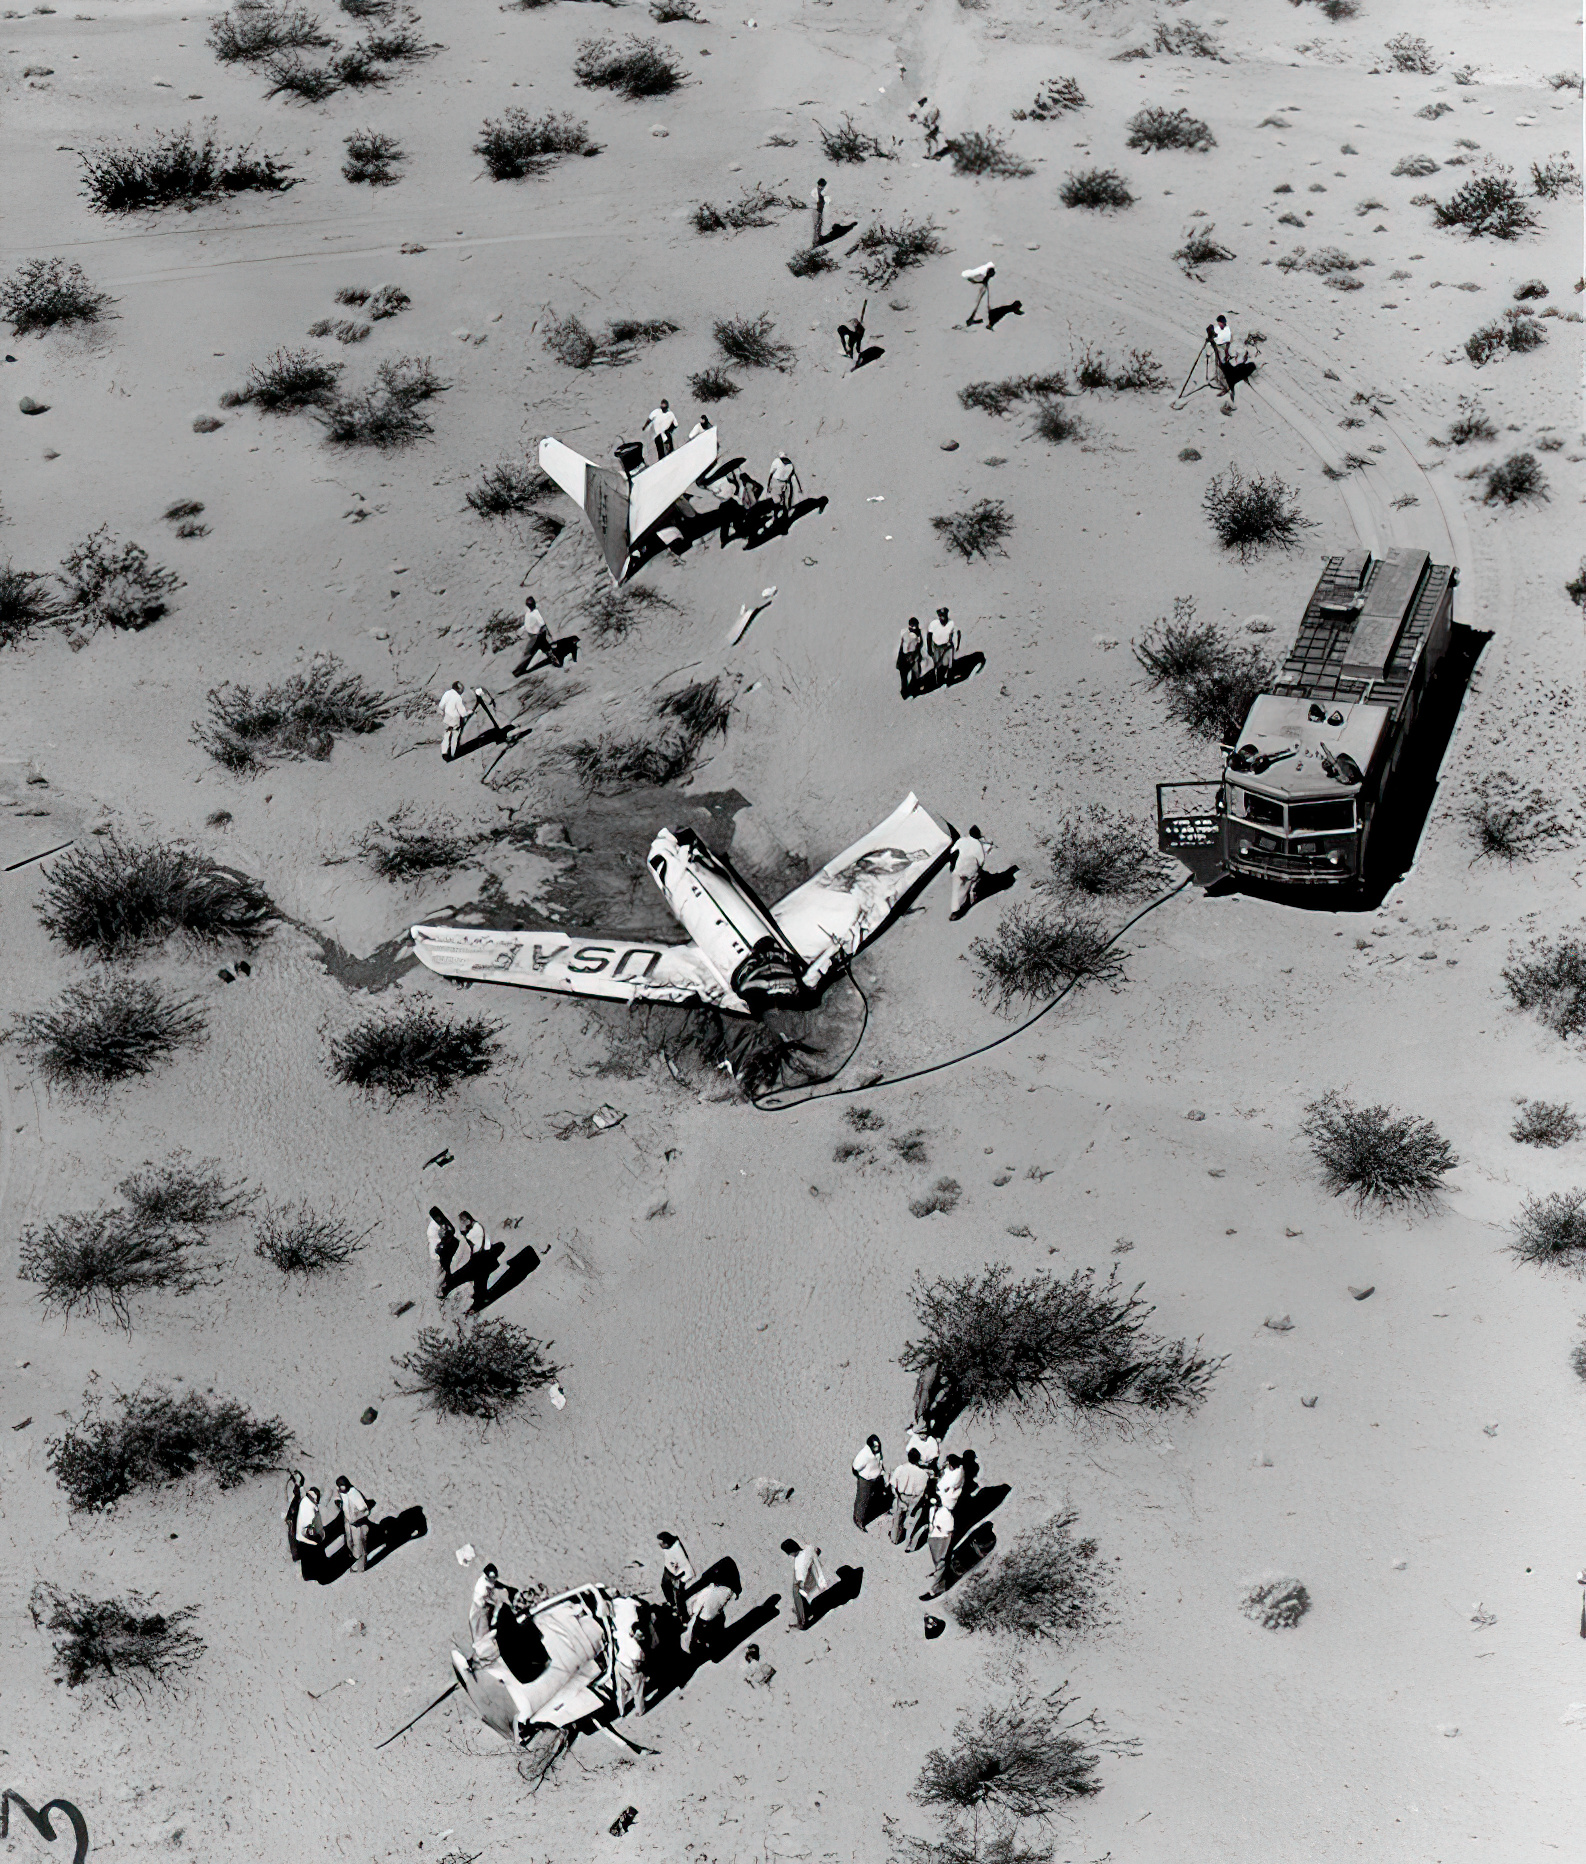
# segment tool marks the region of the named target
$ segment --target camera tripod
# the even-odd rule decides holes
[[[1227,386],[1211,340],[1204,337],[1179,391],[1170,405],[1175,412],[1181,409],[1192,395],[1208,388],[1225,390]],[[1203,378],[1192,388],[1191,383],[1199,369]]]

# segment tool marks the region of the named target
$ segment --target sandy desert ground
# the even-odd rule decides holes
[[[961,1713],[1005,1697],[1013,1658],[1107,1723],[1101,1788],[1047,1834],[1060,1858],[1140,1863],[1568,1858],[1583,1744],[1580,1285],[1507,1253],[1521,1200],[1586,1184],[1586,1142],[1542,1152],[1509,1137],[1516,1097],[1583,1103],[1580,1050],[1508,1004],[1499,974],[1511,950],[1581,922],[1580,612],[1563,590],[1581,555],[1581,200],[1566,193],[1514,243],[1438,229],[1429,208],[1488,155],[1516,169],[1581,144],[1579,20],[1530,0],[1364,0],[1353,19],[1283,0],[1214,8],[1121,0],[782,0],[659,26],[639,4],[423,8],[435,52],[379,89],[300,104],[206,45],[207,15],[151,0],[5,15],[3,271],[60,254],[116,300],[113,318],[6,341],[2,559],[44,573],[101,523],[181,574],[167,613],[142,631],[48,626],[0,658],[4,1000],[28,1012],[92,971],[40,925],[41,849],[102,829],[179,839],[259,878],[284,915],[233,984],[219,954],[170,942],[136,964],[201,1001],[209,1037],[152,1075],[86,1100],[49,1092],[13,1043],[0,1070],[0,1192],[8,1264],[27,1225],[98,1204],[133,1167],[182,1147],[281,1198],[338,1207],[366,1240],[342,1271],[291,1281],[254,1255],[246,1219],[216,1233],[210,1286],[134,1304],[131,1328],[45,1317],[30,1283],[0,1273],[6,1676],[0,1691],[0,1787],[79,1805],[104,1856],[875,1861],[936,1826],[908,1791]],[[856,965],[872,1016],[844,1087],[959,1055],[1010,1027],[975,996],[969,945],[1029,893],[1055,819],[1094,802],[1149,818],[1157,780],[1215,773],[1217,748],[1169,723],[1129,647],[1181,595],[1241,640],[1255,619],[1285,643],[1327,551],[1397,543],[1459,566],[1458,621],[1485,640],[1412,868],[1370,911],[1337,912],[1190,886],[1124,937],[1126,982],[1084,990],[994,1053],[898,1087],[760,1112],[717,1076],[607,1066],[622,1013],[505,989],[462,1000],[504,1024],[500,1063],[441,1103],[373,1104],[330,1078],[326,1045],[372,1006],[459,993],[401,958],[410,923],[487,899],[550,925],[597,905],[606,931],[666,929],[640,864],[652,830],[689,809],[681,791],[582,800],[561,748],[640,726],[666,683],[721,674],[734,712],[685,785],[755,873],[805,874],[913,791],[941,818],[984,826],[1017,883],[954,924],[943,878]],[[895,1461],[910,1417],[911,1281],[993,1263],[1139,1279],[1162,1327],[1227,1358],[1196,1413],[1115,1424],[960,1420],[948,1445],[976,1449],[999,1546],[1068,1505],[1110,1568],[1104,1623],[1064,1648],[922,1634],[923,1560],[852,1528],[849,1459],[871,1429]],[[507,1748],[454,1697],[388,1748],[374,1746],[446,1686],[472,1583],[453,1551],[469,1542],[514,1581],[658,1588],[657,1528],[742,1568],[745,1610],[778,1593],[769,1690],[746,1690],[734,1655],[651,1712],[639,1761],[587,1738],[532,1795]],[[477,517],[464,492],[551,433],[599,459],[666,394],[688,429],[716,318],[767,312],[797,355],[710,411],[755,473],[783,446],[824,506],[757,550],[695,548],[638,576],[675,603],[602,644],[584,608],[604,573],[574,510],[549,548],[526,519]],[[74,1517],[45,1458],[86,1397],[150,1380],[223,1393],[287,1422],[313,1482],[343,1471],[428,1529],[362,1576],[305,1587],[284,1555],[278,1479],[183,1485]],[[422,1212],[437,1200],[538,1251],[540,1266],[493,1311],[553,1343],[567,1397],[482,1431],[398,1395],[392,1361],[435,1314]],[[37,1582],[195,1607],[206,1654],[181,1690],[120,1701],[59,1683],[27,1604]],[[281,680],[326,652],[406,705],[379,731],[239,777],[193,741],[212,687]],[[1265,339],[1232,418],[1209,393],[1074,393],[1083,434],[1060,446],[958,401],[960,386],[1148,348],[1177,384],[1215,312]],[[274,350],[309,345],[366,382],[384,358],[427,355],[450,386],[426,406],[433,436],[401,451],[331,446],[311,417],[220,404]],[[1361,1216],[1320,1184],[1298,1122],[1328,1089],[1432,1118],[1461,1159],[1432,1215]],[[89,211],[76,150],[207,120],[294,165],[290,191],[119,217]],[[705,237],[690,216],[756,183],[802,204],[822,174],[836,221],[935,220],[947,250],[868,298],[873,361],[849,374],[834,332],[867,293],[851,269],[793,277],[806,211]],[[473,828],[563,823],[409,887],[355,858],[358,835],[404,806]],[[1230,461],[1293,484],[1315,531],[1245,567],[1216,546],[1199,501]],[[1461,809],[1495,768],[1549,791],[1572,834],[1520,865],[1476,860]],[[433,700],[454,677],[547,708],[485,786],[478,762],[441,763]],[[516,106],[586,119],[600,154],[493,183],[471,149],[483,120]],[[942,602],[986,661],[979,678],[901,705],[892,660],[900,623]],[[641,102],[575,85],[579,42],[631,30],[675,49],[687,82]],[[517,689],[483,632],[530,584],[580,660]],[[864,1570],[861,1593],[803,1637],[785,1636],[789,1532]],[[622,366],[568,369],[542,343],[548,317],[678,323]],[[950,135],[991,124],[1033,172],[980,180],[923,158],[920,97]],[[1531,277],[1547,283],[1546,345],[1474,368],[1462,346]],[[347,348],[303,334],[344,288],[393,282],[412,304]],[[1014,516],[1004,556],[952,558],[929,521],[989,497]],[[1130,150],[1126,124],[1144,103],[1189,108],[1216,132],[1209,152]],[[1239,1613],[1242,1586],[1267,1571],[1301,1577],[1315,1603],[1296,1629],[1269,1633]],[[1551,498],[1487,506],[1465,473],[1537,448]],[[344,182],[342,139],[372,125],[406,150],[394,187]],[[1064,208],[1064,173],[1115,167],[1138,198],[1118,214]],[[989,259],[1023,314],[967,329],[963,269]],[[1275,264],[1298,244],[1370,260],[1364,290]],[[833,166],[818,138],[848,113],[896,156]],[[1077,78],[1086,106],[1049,122],[1011,117],[1056,75]],[[1190,275],[1170,255],[1208,219],[1234,257]],[[1153,51],[1157,22],[1204,26],[1220,59]],[[1469,395],[1499,431],[1471,448],[1435,444]],[[1391,70],[1385,42],[1425,34],[1437,72]],[[917,1220],[909,1203],[947,1176],[958,1207]],[[200,500],[208,534],[180,540],[163,511]],[[615,1130],[557,1135],[607,1101],[627,1116]],[[737,610],[774,583],[776,599],[728,649]],[[858,1103],[885,1122],[845,1160]],[[56,1854],[16,1820],[6,1856]],[[1391,173],[1418,151],[1441,165],[1429,181]]]

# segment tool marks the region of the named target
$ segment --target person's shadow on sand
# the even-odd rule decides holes
[[[824,232],[820,239],[813,243],[816,249],[822,247],[851,233],[857,225],[856,221],[847,223],[836,222]]]
[[[499,1276],[492,1283],[491,1279],[504,1251],[504,1246],[498,1243],[469,1265],[470,1272],[466,1278],[471,1279],[474,1291],[470,1311],[475,1314],[481,1313],[518,1287],[539,1265],[540,1257],[531,1245],[526,1245],[506,1261]]]
[[[1016,299],[1000,306],[994,307],[987,305],[987,328],[994,329],[1000,320],[1009,315],[1023,316],[1022,300]]]
[[[383,1562],[408,1541],[424,1538],[428,1531],[427,1519],[422,1505],[413,1505],[397,1515],[370,1521],[366,1562],[366,1571]],[[352,1571],[350,1557],[346,1544],[344,1523],[338,1515],[334,1528],[327,1530],[336,1543],[333,1548],[328,1541],[315,1576],[320,1586],[331,1585]]]
[[[751,516],[754,531],[745,540],[745,551],[759,549],[779,535],[786,535],[797,521],[814,512],[824,512],[829,502],[828,496],[802,498],[787,511],[775,510],[770,500],[764,500]]]
[[[865,1569],[845,1564],[838,1567],[836,1580],[827,1590],[817,1595],[808,1605],[808,1627],[812,1627],[831,1613],[861,1595]]]

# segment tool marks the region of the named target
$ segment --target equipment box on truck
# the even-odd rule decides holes
[[[1204,882],[1228,873],[1282,884],[1358,888],[1367,871],[1369,845],[1395,807],[1395,778],[1421,706],[1449,644],[1457,571],[1418,549],[1393,549],[1376,558],[1364,550],[1328,558],[1277,681],[1253,702],[1235,746],[1227,746],[1221,779],[1157,785],[1159,847],[1181,859]],[[1169,813],[1184,791],[1215,790],[1214,808]]]

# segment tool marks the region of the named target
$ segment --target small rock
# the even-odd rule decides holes
[[[1246,624],[1246,632],[1259,635],[1274,632],[1274,623],[1262,616],[1254,616]]]
[[[1515,288],[1513,296],[1516,301],[1522,301],[1546,298],[1549,294],[1549,289],[1545,282],[1539,279],[1533,278],[1522,282]]]
[[[950,452],[958,449],[960,443],[955,439],[949,439],[939,443],[941,450]]]
[[[369,1426],[377,1420],[378,1413],[375,1407],[370,1406],[365,1408],[360,1417],[360,1425]]]
[[[1292,1239],[1303,1236],[1303,1231],[1294,1228],[1286,1227],[1284,1233],[1286,1237]]]
[[[1435,951],[1426,951],[1418,955],[1421,961],[1435,961],[1438,955]]]
[[[1200,451],[1192,446],[1187,446],[1179,452],[1178,457],[1180,461],[1191,462],[1199,461],[1202,457]]]
[[[1368,1285],[1364,1287],[1357,1287],[1351,1284],[1348,1288],[1349,1294],[1358,1302],[1369,1298],[1374,1292],[1374,1285]]]
[[[1407,1559],[1400,1558],[1391,1562],[1392,1570],[1399,1571],[1403,1571],[1407,1569]]]
[[[192,430],[196,433],[209,433],[217,430],[224,426],[223,421],[212,415],[204,414],[195,417],[191,422]]]
[[[1498,1433],[1498,1425],[1494,1423],[1483,1425],[1483,1433],[1490,1437],[1495,1437]]]
[[[382,641],[390,639],[389,630],[377,628],[369,630],[373,639]]]
[[[418,255],[428,250],[423,244],[415,242],[403,243],[400,250],[403,255]]]
[[[1002,1187],[1012,1180],[1013,1174],[1011,1171],[1004,1171],[992,1180],[994,1187]]]
[[[48,411],[48,404],[41,403],[30,396],[22,396],[19,401],[18,405],[21,412],[25,415],[34,416]]]
[[[728,172],[733,173],[741,172],[743,164],[734,163],[729,165]]]
[[[52,448],[46,448],[43,452],[42,456],[47,462],[56,459],[60,456],[57,450]]]
[[[356,1618],[350,1618],[343,1621],[340,1627],[341,1634],[345,1637],[351,1638],[360,1637],[366,1635],[366,1627],[364,1622]]]
[[[1441,1723],[1436,1725],[1437,1732],[1445,1738],[1451,1739],[1457,1737],[1460,1733],[1459,1725]]]
[[[1252,1467],[1260,1468],[1273,1466],[1271,1455],[1263,1451],[1257,1453],[1253,1459]]]
[[[13,1431],[20,1431],[29,1427],[33,1420],[31,1414],[12,1426]]]
[[[413,1308],[414,1302],[410,1299],[389,1304],[389,1312],[394,1317],[399,1317]]]
[[[461,341],[466,341],[470,340],[472,333],[468,328],[459,328],[453,330],[450,334],[455,339]]]
[[[1302,1406],[1306,1408],[1315,1408],[1319,1400],[1318,1396],[1301,1397]]]
[[[1200,1122],[1205,1120],[1206,1116],[1203,1110],[1196,1109],[1191,1109],[1184,1116],[1186,1120],[1194,1122]]]
[[[1040,242],[1026,241],[1025,246],[1026,250],[1035,251],[1040,250]]]
[[[650,131],[651,137],[661,138],[665,138],[669,136],[669,131],[665,126],[659,125],[652,125]]]
[[[1208,1168],[1207,1175],[1216,1179],[1220,1179],[1226,1176],[1226,1168]]]
[[[1287,1313],[1277,1317],[1268,1317],[1263,1323],[1266,1328],[1275,1332],[1284,1332],[1292,1330],[1294,1323]]]

